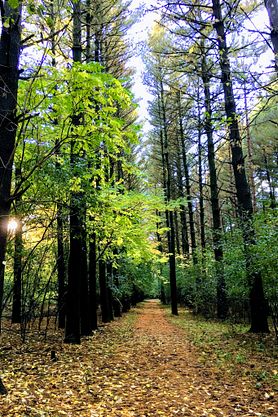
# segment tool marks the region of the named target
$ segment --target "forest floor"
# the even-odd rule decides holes
[[[177,317],[172,317],[167,309],[160,306],[158,301],[151,300],[143,303],[122,318],[102,327],[93,337],[84,338],[81,345],[62,345],[60,333],[53,333],[45,342],[32,335],[24,345],[16,337],[16,330],[12,336],[12,327],[3,333],[0,340],[0,373],[9,395],[0,396],[0,417],[160,417],[185,416],[192,417],[278,417],[277,356],[277,347],[265,337],[236,332],[233,326],[222,328],[220,324],[201,320],[184,311]],[[50,350],[56,350],[57,361],[51,361]]]

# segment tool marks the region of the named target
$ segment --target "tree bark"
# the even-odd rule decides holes
[[[179,256],[181,254],[180,247],[179,231],[179,227],[178,216],[176,209],[174,212],[174,221],[175,233],[176,247],[176,251]]]
[[[109,322],[114,319],[111,315],[111,311],[109,303],[110,303],[110,299],[108,290],[106,270],[106,262],[100,258],[99,263],[99,278],[100,298],[101,310],[102,318],[102,322],[105,323]]]
[[[82,208],[82,194],[77,192],[72,192],[70,199],[70,248],[68,272],[68,281],[66,303],[66,314],[65,337],[64,342],[66,343],[79,344],[81,332],[80,323],[80,299],[81,285],[82,263],[82,256],[83,244],[82,233],[83,235],[81,218],[79,212]],[[74,62],[81,62],[81,3],[80,0],[73,4],[73,44],[72,49]],[[75,137],[71,141],[71,166],[74,173],[79,157],[75,149]],[[80,114],[72,115],[72,122],[73,126],[78,126],[80,123]]]
[[[97,298],[97,270],[96,247],[96,237],[94,233],[90,235],[89,252],[89,306],[90,322],[91,330],[97,330],[98,326],[97,315],[97,309],[98,305]]]
[[[23,241],[22,223],[21,214],[21,196],[19,195],[15,197],[15,208],[17,227],[15,231],[14,252],[14,263],[13,267],[14,275],[13,296],[12,311],[12,323],[21,323],[21,307],[22,299],[21,301],[22,285],[22,263]],[[20,183],[21,177],[21,168],[16,166],[15,171],[15,186]]]
[[[62,204],[58,202],[57,207],[57,264],[58,286],[58,326],[61,330],[65,328],[65,302],[66,302],[65,298],[66,284],[65,286],[66,278],[66,269],[64,251],[64,224],[63,217]]]
[[[79,213],[81,225],[81,257],[80,259],[81,267],[80,286],[81,284],[80,301],[80,308],[81,330],[81,336],[87,336],[91,334],[90,318],[89,307],[89,287],[88,278],[87,247],[87,241],[86,223],[86,203],[84,198],[84,194],[82,194],[82,207]]]
[[[68,271],[68,281],[66,299],[66,314],[65,337],[64,342],[66,343],[79,344],[81,332],[80,325],[80,299],[81,273],[82,273],[80,256],[82,252],[82,244],[81,235],[82,231],[78,211],[79,211],[78,207],[80,204],[80,200],[76,194],[71,196],[70,211],[70,249]]]
[[[174,220],[173,211],[169,210],[166,210],[166,214],[167,236],[169,255],[169,273],[170,283],[171,305],[171,310],[173,315],[178,315],[177,298],[176,273],[176,266],[175,243],[175,237]],[[162,128],[161,133],[161,137],[163,144],[163,160],[164,164],[165,186],[166,186],[165,191],[166,202],[169,203],[171,199],[171,171],[169,153],[169,145],[167,128],[166,121],[166,111],[165,104],[164,89],[162,80],[160,80],[160,84],[161,116]]]
[[[206,246],[205,235],[205,220],[204,199],[203,184],[202,153],[202,137],[201,114],[201,110],[199,92],[199,86],[198,88],[198,168],[199,196],[200,218],[200,236],[202,252],[202,260],[204,260],[204,251]]]
[[[7,1],[3,1],[1,10],[2,24],[0,43],[0,122],[1,130],[0,153],[0,312],[2,312],[2,308],[4,281],[4,265],[6,249],[7,235],[7,222],[10,210],[11,200],[11,191],[12,171],[14,156],[17,125],[16,113],[19,71],[20,43],[21,39],[21,2],[19,2],[17,7],[12,8]],[[1,330],[1,320],[0,322],[0,332]]]
[[[161,303],[165,305],[166,303],[166,299],[165,288],[163,280],[162,270],[162,266],[160,264],[160,275],[161,279],[160,288],[160,297]],[[162,238],[159,232],[159,222],[157,222],[156,225],[156,232],[158,245],[158,249],[162,255],[163,252],[163,249]],[[156,216],[159,217],[160,217],[160,213],[156,210]]]
[[[65,305],[66,301],[65,297],[66,285],[66,270],[64,250],[64,227],[63,204],[59,201],[57,204],[57,223],[56,227],[57,233],[57,270],[58,292],[58,301],[57,305],[58,315],[58,329],[65,329]],[[55,36],[56,29],[55,20],[56,22],[55,0],[51,0],[50,5],[50,17],[53,23],[50,31],[51,43],[52,61],[52,65],[55,69],[56,65],[56,34]],[[59,161],[60,151],[59,141],[56,139],[55,148],[55,152],[56,158],[55,165],[56,173],[59,177],[61,165]],[[55,117],[52,124],[57,125],[58,121]],[[56,91],[58,86],[55,86],[55,91]]]

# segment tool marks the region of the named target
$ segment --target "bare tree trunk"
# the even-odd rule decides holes
[[[61,330],[65,327],[65,305],[66,299],[65,301],[66,281],[66,269],[64,251],[64,226],[62,204],[58,202],[57,207],[57,264],[58,286],[58,326]]]
[[[198,172],[199,192],[199,196],[200,218],[200,237],[203,257],[204,259],[204,252],[206,244],[205,237],[205,216],[204,204],[203,181],[202,158],[202,145],[201,141],[202,137],[201,122],[201,110],[199,92],[199,86],[198,88]]]
[[[180,248],[179,231],[179,224],[177,212],[175,209],[174,214],[174,221],[175,233],[176,247],[176,251],[179,256],[181,253]]]
[[[58,301],[57,305],[58,315],[58,328],[63,329],[65,328],[65,301],[66,279],[66,269],[64,251],[64,227],[63,204],[59,201],[57,204],[57,223],[56,227],[57,233],[57,269],[58,291]],[[56,67],[56,34],[55,36],[56,27],[55,23],[57,18],[55,8],[55,0],[51,0],[50,5],[50,17],[53,23],[51,29],[50,38],[51,36],[52,67]],[[56,156],[55,167],[58,177],[61,166],[59,161],[60,151],[60,147],[57,139],[55,145],[55,154]],[[58,121],[54,118],[53,124],[56,125]],[[55,89],[57,91],[57,85]]]
[[[90,235],[89,254],[89,310],[91,326],[91,330],[95,330],[98,328],[97,317],[97,309],[98,305],[97,300],[97,270],[96,247],[96,238],[94,233]]]
[[[162,304],[166,304],[166,297],[164,284],[163,279],[162,279],[161,279],[160,288],[160,299]],[[162,240],[161,236],[159,232],[159,223],[156,224],[157,233],[156,231],[158,245],[158,249],[162,254],[163,252],[163,247]],[[160,275],[161,277],[162,278],[162,267],[160,264]],[[159,217],[160,215],[160,214],[157,210],[156,212],[156,216]]]
[[[16,7],[11,7],[8,0],[1,2],[1,15],[2,23],[0,43],[0,122],[1,130],[0,153],[0,313],[2,310],[4,279],[4,263],[6,250],[7,232],[7,220],[9,215],[11,202],[10,194],[11,192],[12,170],[14,156],[17,125],[16,113],[19,71],[19,62],[21,43],[21,0]],[[1,330],[1,320],[0,322],[0,332]]]
[[[172,210],[166,210],[166,220],[168,229],[167,234],[169,257],[170,281],[171,305],[172,315],[178,315],[177,298],[176,275],[176,266],[175,243],[175,239],[174,218]],[[165,180],[166,184],[165,193],[167,202],[170,202],[171,198],[171,171],[169,153],[169,145],[167,128],[166,123],[166,113],[164,93],[164,89],[162,80],[160,80],[160,88],[161,110],[162,133],[163,147],[163,160],[165,164]]]
[[[15,231],[14,252],[14,281],[13,292],[12,315],[12,323],[21,323],[21,308],[22,284],[22,263],[23,241],[22,225],[21,214],[21,197],[19,196],[15,198],[15,211],[17,215],[17,227]],[[15,179],[16,183],[19,183],[21,176],[21,169],[17,167],[15,170]]]
[[[73,192],[72,191],[70,199],[70,248],[68,272],[68,281],[66,303],[66,316],[65,337],[64,342],[66,343],[79,344],[81,332],[80,323],[80,293],[81,289],[82,259],[82,224],[79,212],[81,208],[82,200],[81,193]],[[79,0],[73,4],[73,45],[72,49],[74,62],[81,62],[81,2]],[[71,144],[71,165],[74,173],[79,158],[75,149],[75,139],[72,139]],[[72,116],[72,120],[73,126],[78,126],[80,123],[80,115],[78,114]]]
[[[202,162],[202,145],[201,140],[202,136],[201,134],[201,130],[199,127],[198,132],[198,169],[199,191],[200,197],[199,195],[200,215],[200,231],[201,243],[202,251],[204,252],[206,245],[205,223],[205,218],[204,197],[203,177]]]
[[[87,336],[91,334],[90,318],[89,307],[89,296],[88,267],[87,256],[88,258],[87,249],[87,242],[86,219],[86,202],[83,193],[82,196],[82,207],[79,213],[81,225],[81,232],[82,230],[81,239],[81,256],[80,261],[81,265],[81,277],[80,300],[80,309],[81,331],[81,336]]]
[[[111,312],[111,310],[109,292],[107,280],[107,269],[106,262],[100,258],[99,263],[99,279],[100,297],[100,301],[102,318],[102,322],[105,323],[112,321],[113,319]]]

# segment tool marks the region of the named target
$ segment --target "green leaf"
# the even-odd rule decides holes
[[[19,1],[17,0],[8,0],[8,2],[10,6],[11,7],[15,9],[19,6]]]

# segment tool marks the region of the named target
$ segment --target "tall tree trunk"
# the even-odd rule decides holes
[[[15,231],[14,252],[14,281],[13,292],[12,315],[12,323],[21,323],[21,308],[22,284],[22,263],[23,241],[22,221],[21,216],[21,196],[17,196],[15,199],[15,211],[17,215],[17,226]],[[20,182],[21,176],[21,168],[16,166],[15,173],[15,180],[16,184]]]
[[[80,308],[81,330],[81,336],[87,336],[91,334],[90,316],[89,307],[89,296],[88,267],[87,256],[88,258],[87,249],[87,242],[86,219],[86,204],[84,194],[82,194],[82,207],[79,213],[81,225],[81,256],[80,261],[81,265],[81,277],[80,300]]]
[[[162,238],[159,232],[159,222],[157,222],[156,225],[156,232],[158,245],[158,249],[162,255],[163,252],[163,249]],[[163,279],[161,279],[160,288],[160,299],[162,303],[162,304],[166,304],[166,299],[165,288],[164,284]],[[160,264],[160,277],[163,278],[162,273],[162,267]],[[160,218],[160,214],[157,210],[156,212],[156,216]]]
[[[112,287],[113,283],[113,266],[111,261],[108,261],[107,264],[106,268],[107,270],[107,286],[109,305],[108,303],[109,310],[109,314],[111,318],[111,320],[114,320],[113,301]]]
[[[97,268],[96,245],[96,237],[94,233],[90,234],[89,255],[89,310],[91,326],[91,330],[95,330],[98,328],[97,315],[97,309],[98,305],[97,298]]]
[[[18,2],[18,6],[11,7],[8,0],[1,2],[1,15],[2,23],[0,43],[0,122],[1,130],[0,153],[0,314],[2,310],[4,281],[4,263],[6,250],[7,234],[7,219],[10,211],[11,199],[10,199],[12,175],[12,169],[14,157],[17,122],[16,116],[19,68],[19,63],[21,39],[21,1]],[[0,332],[1,330],[1,320],[0,322]]]
[[[182,152],[183,169],[184,171],[185,181],[186,195],[188,204],[189,226],[190,233],[191,243],[192,256],[194,265],[198,264],[197,263],[196,247],[197,249],[196,239],[194,219],[193,206],[192,202],[191,189],[189,173],[185,143],[183,124],[182,118],[181,105],[181,96],[179,91],[178,101],[179,119],[180,137],[180,141]]]
[[[183,257],[189,254],[188,230],[187,226],[186,209],[186,208],[183,202],[180,206],[180,212],[181,234],[181,243]],[[178,197],[183,199],[184,197],[184,190],[182,174],[181,163],[181,150],[179,136],[177,136],[177,140],[176,144],[177,148],[176,167],[177,171],[177,181],[178,193]]]
[[[65,329],[65,307],[66,299],[65,301],[66,281],[66,269],[64,251],[64,227],[63,204],[59,201],[57,204],[57,267],[58,292],[58,329]],[[55,23],[56,21],[55,0],[51,0],[50,7],[50,17],[53,23],[51,27],[51,35],[50,33],[51,41],[52,63],[52,67],[56,67],[56,34],[55,36],[56,27]],[[56,140],[55,147],[56,151],[55,152],[56,156],[55,167],[58,177],[61,166],[59,160],[60,152],[60,148],[58,140]],[[55,125],[58,123],[56,117],[53,122]],[[56,86],[55,90],[58,88]]]
[[[111,315],[110,300],[108,289],[107,281],[107,277],[106,262],[100,258],[99,263],[99,276],[100,298],[101,310],[102,318],[102,322],[105,323],[109,322],[114,319]]]
[[[176,273],[176,266],[175,243],[174,216],[172,210],[166,210],[166,215],[167,235],[169,255],[169,270],[171,302],[171,310],[173,315],[178,315],[177,298]],[[165,104],[164,89],[162,80],[160,80],[160,89],[161,109],[160,107],[161,115],[161,119],[162,125],[161,136],[163,143],[163,155],[165,182],[165,194],[167,203],[169,203],[171,199],[171,170],[169,154],[169,145],[167,128],[166,121],[166,111]]]
[[[202,134],[201,111],[199,88],[199,85],[198,87],[198,174],[199,196],[200,218],[200,236],[202,252],[202,258],[204,261],[204,252],[206,244],[205,237],[205,221],[204,198],[203,185],[202,154]]]
[[[89,292],[88,301],[88,306],[89,310],[88,313],[90,328],[92,330],[97,330],[98,326],[97,311],[98,307],[97,284],[97,250],[96,235],[94,231],[91,231],[89,235],[89,254],[88,277],[88,288]],[[96,51],[98,48],[97,46],[93,52],[92,48],[92,40],[93,28],[92,24],[93,16],[91,8],[92,6],[92,0],[86,0],[87,13],[86,14],[86,63],[90,63],[94,57],[96,62],[99,62],[99,57]],[[99,190],[99,177],[96,178],[97,185],[96,189]],[[89,170],[91,167],[93,161],[89,161]],[[90,216],[90,220],[93,220],[93,216]]]
[[[80,324],[80,298],[82,266],[82,251],[83,247],[82,230],[82,222],[79,213],[82,203],[82,193],[72,192],[70,199],[70,248],[68,272],[68,282],[66,302],[66,310],[65,343],[79,344],[81,331]],[[81,2],[79,0],[73,4],[73,45],[72,49],[74,62],[81,62]],[[75,137],[71,142],[71,165],[73,173],[75,172],[77,163],[79,159],[76,149]],[[73,126],[78,126],[80,123],[80,114],[72,115],[72,122]]]
[[[113,309],[114,317],[121,317],[122,315],[122,306],[121,302],[119,298],[119,294],[115,293],[117,294],[113,294]],[[112,272],[113,278],[113,284],[117,290],[119,290],[120,284],[119,277],[119,273],[117,268],[113,267],[113,274]],[[117,250],[116,251],[115,249],[114,254],[117,255]]]
[[[22,315],[21,309],[22,297],[21,299],[22,293],[22,261],[23,243],[22,222],[19,216],[17,219],[17,228],[15,232],[14,261],[14,281],[13,292],[12,315],[12,323],[21,323],[21,313]]]
[[[180,247],[179,230],[179,224],[177,211],[175,209],[174,214],[174,221],[175,233],[176,247],[176,251],[179,256],[181,254]]]
[[[230,68],[230,64],[224,24],[222,16],[222,12],[219,0],[212,0],[214,20],[214,26],[217,33],[217,40],[219,52],[219,58],[221,70],[221,80],[223,88],[225,100],[225,109],[228,122],[230,147],[231,147],[232,161],[237,197],[239,214],[241,219],[245,249],[246,265],[248,281],[250,288],[251,332],[269,332],[267,317],[267,308],[263,288],[262,277],[260,272],[254,270],[252,264],[252,248],[256,244],[255,231],[252,223],[253,219],[253,208],[251,195],[247,180],[244,163],[244,159],[239,129]]]
[[[66,299],[65,301],[66,293],[65,295],[66,287],[65,283],[66,281],[66,269],[64,251],[64,226],[62,204],[57,202],[57,264],[58,286],[58,327],[63,330],[65,326],[65,305]]]
[[[213,138],[212,116],[210,86],[210,78],[206,62],[206,57],[203,55],[202,62],[202,79],[204,88],[205,104],[205,129],[207,137],[208,157],[210,180],[210,187],[211,203],[213,223],[213,242],[214,256],[216,263],[217,291],[217,315],[219,319],[226,319],[228,310],[227,303],[226,287],[224,275],[223,260],[222,234],[220,204],[219,203],[219,192],[217,180],[217,172],[215,162],[215,154]]]

